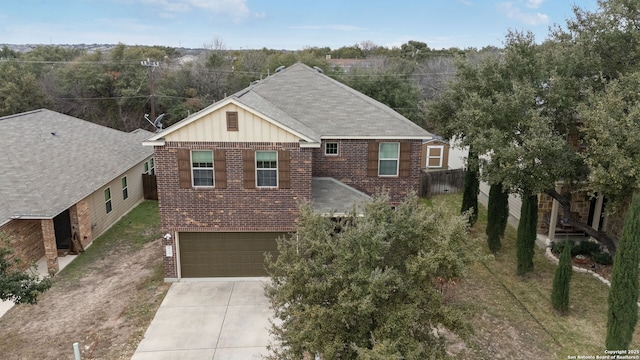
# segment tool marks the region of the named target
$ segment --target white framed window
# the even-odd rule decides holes
[[[332,156],[338,155],[338,143],[336,142],[326,142],[325,145],[325,155]]]
[[[195,187],[213,187],[214,185],[213,151],[209,150],[192,150],[191,153],[192,177],[192,185]]]
[[[442,167],[443,163],[444,153],[444,145],[435,145],[433,146],[427,146],[426,153],[426,168],[438,168]]]
[[[111,212],[112,210],[112,202],[110,189],[109,187],[104,190],[105,205],[105,209],[107,214]]]
[[[153,157],[146,161],[145,160],[144,166],[144,170],[143,172],[144,174],[155,175],[155,166],[154,159]]]
[[[123,199],[124,200],[126,200],[128,198],[128,194],[127,177],[125,176],[121,178],[122,193]]]
[[[256,163],[256,187],[277,187],[278,181],[277,151],[256,151],[255,155]]]
[[[379,146],[379,151],[378,176],[398,176],[399,166],[400,144],[399,142],[382,142]]]

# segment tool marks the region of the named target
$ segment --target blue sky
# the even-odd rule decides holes
[[[216,38],[221,40],[227,49],[249,49],[263,48],[295,50],[313,46],[328,46],[334,49],[366,41],[388,47],[397,46],[410,40],[424,41],[432,48],[501,46],[508,30],[531,30],[539,42],[547,37],[549,26],[556,24],[565,25],[567,18],[573,18],[573,3],[589,11],[597,8],[596,0],[372,0],[365,1],[353,0],[79,0],[2,0],[0,11],[0,44],[97,44],[158,45],[197,48],[212,44]]]

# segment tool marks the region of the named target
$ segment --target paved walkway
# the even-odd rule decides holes
[[[173,283],[131,360],[197,359],[226,360],[261,359],[263,355],[267,355],[266,347],[270,339],[268,329],[270,325],[269,320],[272,315],[267,299],[264,295],[264,279],[251,279],[219,280],[215,279],[210,281],[189,281]]]

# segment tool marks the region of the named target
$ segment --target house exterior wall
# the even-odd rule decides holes
[[[586,191],[572,191],[566,187],[562,187],[560,191],[563,195],[569,193],[569,197],[571,201],[571,211],[580,222],[587,222],[589,214],[591,199]],[[553,202],[553,198],[546,194],[539,194],[538,199],[538,216],[537,233],[545,235],[549,233],[549,219],[551,212]],[[561,205],[558,209],[558,217],[560,218],[564,216],[564,211]]]
[[[172,235],[163,239],[163,245],[172,247],[173,256],[164,256],[165,278],[178,278],[178,256],[176,236],[178,232],[287,232],[295,230],[295,221],[298,216],[298,202],[311,200],[312,166],[312,149],[300,148],[299,143],[213,142],[166,142],[164,146],[155,147],[156,170],[158,186],[159,209],[162,233]],[[178,149],[201,150],[226,150],[226,188],[181,188],[179,178]],[[245,149],[258,150],[288,150],[290,157],[290,188],[245,188],[243,177],[243,153]]]
[[[234,104],[229,104],[216,111],[206,115],[190,124],[179,129],[167,135],[165,139],[169,142],[188,141],[242,142],[297,142],[301,139],[251,112],[247,111],[240,107]],[[226,112],[229,111],[238,112],[238,131],[227,131]]]
[[[41,258],[45,255],[45,252],[41,228],[40,220],[12,220],[0,227],[0,232],[4,233],[9,236],[10,244],[14,252],[14,255],[23,261],[26,265]]]
[[[148,157],[124,173],[119,175],[109,182],[81,201],[81,205],[82,211],[88,211],[90,215],[91,230],[90,235],[86,235],[86,227],[84,234],[80,237],[88,236],[88,240],[83,240],[83,244],[88,243],[102,234],[123,216],[131,210],[143,200],[142,176],[141,175],[144,171],[144,163],[152,157]],[[104,190],[110,187],[112,206],[112,211],[106,213],[106,208]],[[128,198],[123,200],[122,183],[122,177],[127,176],[127,186]]]
[[[422,144],[421,161],[421,167],[429,169],[449,169],[449,162],[450,146],[447,142],[439,141],[432,141]],[[433,149],[429,148],[437,148],[436,152],[440,152],[442,160],[441,161],[442,163],[440,167],[435,168],[429,166],[427,155],[429,154],[433,157]]]
[[[370,195],[388,191],[392,205],[404,200],[409,193],[418,191],[420,184],[420,164],[422,153],[421,140],[411,140],[411,169],[408,177],[367,177],[368,155],[369,140],[323,140],[321,148],[313,150],[313,177],[331,177]],[[338,156],[325,156],[324,151],[326,142],[338,142]],[[388,142],[401,141],[396,140],[385,139],[380,141]]]

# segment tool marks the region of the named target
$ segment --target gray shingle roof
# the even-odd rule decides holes
[[[297,63],[233,95],[239,101],[265,114],[272,112],[275,107],[313,132],[307,136],[314,138],[319,133],[323,138],[340,137],[418,137],[431,138],[431,134],[385,105],[301,63]],[[305,129],[298,129],[290,122],[289,126],[305,134]],[[256,101],[256,94],[262,101]],[[284,119],[275,116],[275,120]]]
[[[142,141],[151,136],[151,132],[139,129],[129,133],[119,131],[49,110],[43,109],[0,118],[0,209],[0,225],[16,215],[32,216],[38,218],[48,218],[57,215],[154,153],[153,148],[142,146]]]

